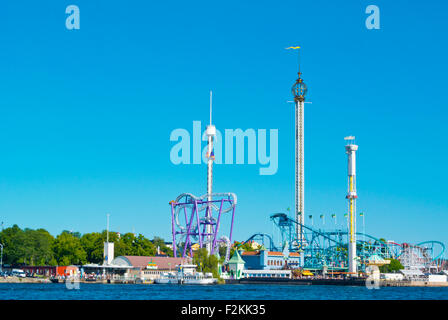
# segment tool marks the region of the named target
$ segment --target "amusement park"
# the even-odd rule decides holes
[[[210,255],[218,255],[225,252],[220,274],[224,277],[237,279],[254,277],[283,277],[285,269],[290,271],[289,278],[297,270],[304,274],[326,277],[337,275],[345,278],[365,278],[374,272],[374,268],[390,264],[394,259],[400,263],[401,279],[416,280],[428,279],[430,275],[439,276],[437,280],[446,282],[445,244],[439,241],[431,240],[418,243],[399,243],[357,230],[357,215],[364,221],[364,213],[357,213],[356,203],[358,199],[356,181],[356,153],[358,149],[354,136],[345,137],[345,152],[347,159],[347,187],[345,197],[347,204],[347,210],[344,217],[347,223],[345,227],[325,228],[317,228],[311,223],[305,223],[305,217],[312,222],[312,215],[306,215],[305,204],[305,188],[304,107],[308,89],[302,77],[299,58],[299,68],[298,77],[291,89],[295,107],[295,186],[294,213],[287,212],[266,213],[266,218],[272,223],[273,233],[258,232],[237,245],[233,236],[237,202],[237,195],[231,192],[213,193],[214,140],[216,136],[216,129],[212,122],[212,92],[210,92],[210,122],[205,131],[207,139],[207,186],[205,195],[198,196],[188,193],[183,193],[170,203],[171,215],[171,227],[174,256],[186,258],[194,255],[194,248],[205,248]],[[259,245],[251,252],[245,252],[241,245],[253,243]],[[223,216],[230,216],[229,223],[223,225]],[[277,257],[279,261],[275,261],[269,258]],[[298,51],[299,47],[288,47]],[[332,218],[337,218],[333,213]]]

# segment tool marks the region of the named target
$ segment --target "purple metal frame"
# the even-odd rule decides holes
[[[223,208],[225,203],[229,203],[232,207],[233,205],[229,239],[231,244],[232,240],[233,227],[235,212],[234,200],[229,196],[226,197],[217,197],[212,200],[203,200],[191,199],[191,202],[181,202],[171,201],[170,204],[171,208],[172,226],[173,248],[174,257],[177,257],[177,235],[185,235],[185,241],[182,253],[183,258],[187,257],[187,250],[189,246],[189,250],[190,256],[192,256],[191,241],[191,236],[197,236],[201,249],[204,245],[204,240],[211,235],[212,247],[210,254],[214,254],[217,246],[218,239],[218,235]],[[183,206],[185,219],[186,222],[185,231],[176,231],[175,215],[176,207],[178,206]],[[212,219],[212,210],[210,206],[211,204],[215,204],[219,205],[217,220]],[[201,219],[198,207],[206,205],[205,216]],[[188,217],[186,205],[193,205],[189,220]],[[197,230],[191,230],[195,218],[196,216]],[[211,225],[211,233],[206,233],[207,225]]]

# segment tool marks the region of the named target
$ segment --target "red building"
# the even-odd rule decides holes
[[[74,266],[22,266],[24,267],[19,268],[23,270],[27,273],[40,275],[49,277],[58,275],[59,276],[67,276],[71,274],[75,274],[78,270],[78,267]]]

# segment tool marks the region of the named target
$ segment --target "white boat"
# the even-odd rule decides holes
[[[214,276],[210,273],[206,273],[205,275],[200,272],[197,272],[193,275],[185,275],[182,279],[181,277],[182,283],[183,284],[197,284],[204,285],[215,284],[217,283],[217,279],[212,277]]]
[[[217,279],[210,273],[206,273],[205,275],[201,272],[196,271],[197,265],[177,265],[177,273],[164,273],[158,278],[153,281],[157,284],[181,284],[202,285],[217,284]]]
[[[154,278],[154,283],[157,284],[178,284],[179,282],[179,280],[177,274],[171,273],[162,273],[160,277],[155,279]]]

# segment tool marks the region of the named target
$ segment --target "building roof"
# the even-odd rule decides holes
[[[180,264],[191,263],[191,258],[168,257],[162,256],[119,256],[113,260],[112,264],[126,264],[135,268],[145,268],[151,261],[156,264],[159,270],[167,270],[176,266]]]
[[[260,250],[256,250],[258,251],[243,251],[242,254],[244,256],[251,256],[258,255],[260,254]],[[275,251],[269,251],[267,252],[268,256],[275,256],[282,257],[285,255],[281,252]],[[293,256],[301,256],[297,253],[291,253],[288,255]]]
[[[290,251],[289,256],[300,257],[300,254],[296,252],[291,252]]]
[[[234,254],[228,262],[228,264],[245,264],[245,262],[241,257],[238,251],[239,250],[235,250]]]
[[[244,256],[250,256],[259,255],[260,252],[258,251],[243,251],[242,254]]]
[[[373,265],[379,265],[390,264],[390,260],[386,260],[379,256],[380,255],[372,254],[368,259],[368,264]]]
[[[424,274],[421,270],[417,269],[403,269],[398,271],[403,274],[405,276],[423,276]]]
[[[283,253],[281,252],[272,251],[268,251],[268,256],[283,256]]]

